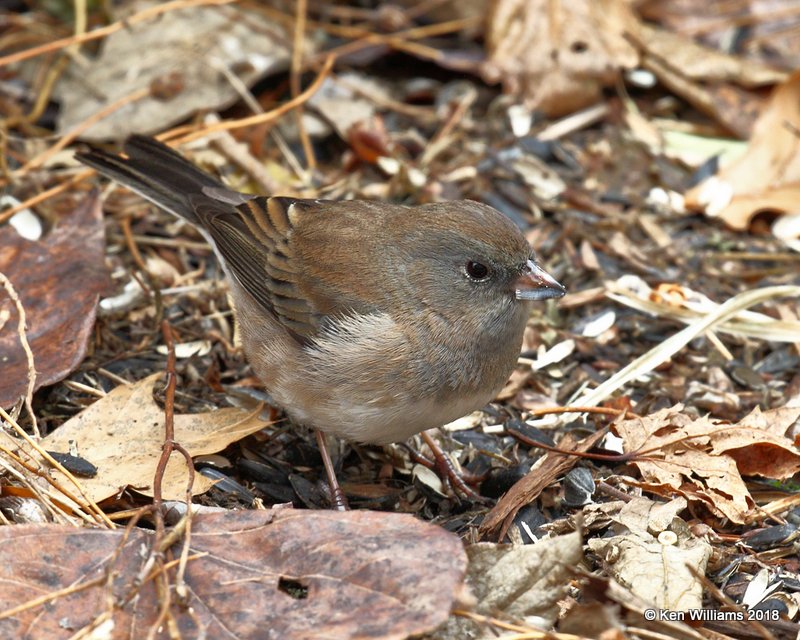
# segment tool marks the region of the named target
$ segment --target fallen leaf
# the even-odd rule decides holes
[[[576,531],[570,534],[543,540],[534,545],[517,545],[486,543],[470,545],[467,549],[469,560],[468,582],[478,602],[478,610],[488,613],[500,611],[509,616],[517,618],[536,616],[551,624],[555,623],[558,612],[557,603],[564,597],[567,587],[575,569],[583,560],[582,542],[580,533]]]
[[[714,455],[726,454],[735,460],[739,471],[742,475],[749,476],[759,475],[771,479],[788,479],[800,470],[800,454],[785,434],[795,424],[800,416],[800,407],[785,407],[763,411],[757,406],[751,413],[731,427],[718,429],[711,441],[711,450]]]
[[[658,608],[679,611],[702,608],[703,585],[698,576],[704,575],[712,550],[711,545],[689,533],[688,525],[675,515],[675,508],[666,509],[669,517],[666,521],[660,512],[665,505],[658,505],[645,498],[635,498],[614,517],[620,535],[588,539],[589,549],[604,557],[612,575],[623,584],[627,585],[635,595]],[[673,506],[686,508],[685,502]],[[649,517],[652,510],[655,520]]]
[[[664,495],[680,494],[692,502],[702,504],[718,517],[726,517],[737,523],[744,523],[754,503],[741,476],[745,474],[776,478],[787,478],[800,471],[800,453],[783,433],[800,415],[800,408],[770,410],[763,413],[758,409],[736,424],[704,417],[694,418],[680,412],[683,406],[679,405],[639,419],[625,420],[615,423],[614,429],[624,440],[626,453],[634,454],[630,462],[639,469],[646,489]]]
[[[193,521],[186,576],[186,601],[178,603],[173,596],[172,612],[181,637],[300,640],[321,639],[329,640],[364,639],[398,640],[431,631],[445,621],[462,585],[467,559],[458,537],[408,515],[371,512],[287,511],[244,511],[196,516]],[[113,631],[104,636],[117,640],[145,638],[155,622],[162,599],[151,579],[136,587],[153,534],[140,528],[131,531],[78,529],[72,527],[19,525],[0,528],[0,637],[24,639],[45,638],[54,640],[70,638],[104,614],[110,614]],[[84,587],[2,618],[2,612],[67,587]],[[165,625],[154,637],[158,639],[171,637]]]
[[[637,65],[638,55],[625,36],[635,18],[626,3],[619,0],[578,0],[571,2],[544,0],[500,0],[492,4],[486,32],[488,59],[481,72],[488,82],[502,81],[506,92],[522,99],[530,110],[536,109],[552,117],[568,114],[599,101],[603,87],[614,83],[620,70]]]
[[[505,617],[523,619],[539,628],[552,626],[558,616],[559,604],[566,597],[566,589],[583,559],[582,541],[579,532],[574,532],[526,545],[480,543],[467,546],[469,561],[466,579],[475,602],[469,608],[479,614],[495,617],[500,613]],[[488,638],[485,628],[467,616],[454,615],[429,638],[439,640],[463,640],[467,638]]]
[[[323,117],[318,117],[309,112],[304,114],[304,122],[308,132],[312,137],[316,132],[319,137],[330,134],[332,129],[345,141],[352,135],[351,129],[363,123],[371,122],[377,111],[377,103],[390,99],[391,95],[386,86],[375,78],[359,73],[351,72],[339,75],[335,78],[325,78],[318,91],[308,100],[309,106]],[[385,128],[377,132],[387,136]],[[376,120],[373,124],[382,125],[382,121]]]
[[[77,453],[97,467],[96,477],[81,479],[81,484],[88,496],[96,502],[108,498],[127,486],[147,495],[152,495],[151,486],[164,439],[164,411],[153,401],[153,388],[161,374],[156,373],[130,386],[120,386],[56,429],[43,440],[44,449],[67,453],[72,442],[77,448]],[[224,449],[227,445],[261,429],[270,424],[255,412],[232,408],[226,408],[204,413],[174,416],[175,439],[193,456],[210,454]],[[162,496],[165,500],[185,498],[188,471],[183,456],[173,454],[163,476]],[[194,481],[193,494],[203,493],[213,485],[212,481],[197,473]],[[63,484],[67,481],[59,472],[53,471],[53,476]]]
[[[106,37],[99,56],[71,64],[57,84],[54,92],[61,105],[57,130],[63,133],[142,89],[150,91],[143,99],[119,106],[82,133],[83,140],[121,140],[131,133],[152,134],[184,120],[197,111],[213,111],[222,109],[241,98],[239,85],[248,87],[264,76],[287,68],[290,57],[285,27],[263,13],[230,6],[195,6],[167,12],[155,18],[128,26]],[[135,3],[135,10],[141,11],[156,4],[152,2]],[[314,50],[310,40],[303,45],[306,52]]]
[[[739,58],[747,62],[761,60],[789,69],[800,67],[800,50],[796,36],[796,29],[800,21],[795,0],[746,1],[732,3],[728,0],[711,0],[701,3],[691,0],[646,0],[637,4],[637,11],[649,22],[658,23],[670,30],[701,41],[710,46],[721,49],[730,47],[731,24],[746,25],[747,33],[746,43],[732,48],[739,53]]]
[[[569,634],[583,638],[625,638],[624,631],[627,625],[622,622],[618,608],[612,604],[590,603],[579,602],[570,607],[559,622],[559,632],[563,634]]]
[[[746,229],[753,216],[760,211],[783,213],[797,213],[800,208],[800,139],[800,72],[794,72],[788,80],[775,89],[768,104],[755,124],[749,144],[744,154],[721,170],[686,193],[686,206],[691,209],[704,211],[708,216],[720,218],[733,229]]]
[[[684,73],[684,69],[674,60],[667,61],[657,56],[643,54],[642,66],[655,75],[660,83],[672,93],[681,97],[698,110],[718,122],[728,131],[741,139],[747,139],[752,132],[754,125],[764,104],[763,91],[743,88],[730,83],[712,82],[707,84],[692,78]],[[680,43],[688,49],[692,48],[687,40]],[[654,34],[661,34],[660,30],[652,30]],[[706,55],[711,52],[704,50]]]
[[[11,226],[0,227],[0,270],[14,286],[26,315],[26,335],[33,354],[36,373],[35,390],[61,380],[77,367],[84,358],[94,322],[99,298],[109,284],[104,261],[105,241],[100,202],[96,193],[82,201],[72,214],[60,218],[53,229],[42,239],[35,241],[25,239]],[[0,363],[3,373],[0,379],[0,406],[8,407],[25,395],[28,382],[28,362],[18,335],[18,311],[3,291],[0,300],[0,317],[6,317],[5,323],[0,323]]]
[[[641,66],[652,72],[665,87],[717,121],[740,138],[747,138],[751,134],[754,124],[764,104],[764,94],[760,87],[770,86],[785,80],[787,73],[761,62],[744,59],[740,56],[721,52],[699,44],[687,36],[657,28],[642,22],[637,22],[628,35],[639,49],[641,56]]]
[[[735,54],[725,53],[713,48],[698,43],[690,37],[670,30],[662,29],[640,21],[637,25],[637,30],[632,36],[643,51],[645,57],[652,56],[665,62],[688,79],[709,84],[733,83],[742,87],[754,88],[772,85],[784,81],[788,75],[785,71],[760,61],[747,59]]]

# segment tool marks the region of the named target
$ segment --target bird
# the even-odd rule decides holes
[[[566,288],[542,268],[520,229],[506,216],[486,204],[471,200],[447,201],[412,206],[365,200],[330,200],[247,194],[232,190],[163,143],[147,136],[132,135],[123,143],[123,156],[93,146],[76,154],[77,159],[172,214],[194,225],[211,245],[228,280],[245,356],[264,388],[294,423],[315,429],[322,446],[322,432],[360,443],[383,444],[398,442],[431,428],[439,427],[486,405],[500,391],[516,364],[532,303],[563,296]],[[334,475],[326,462],[330,485],[336,481]]]

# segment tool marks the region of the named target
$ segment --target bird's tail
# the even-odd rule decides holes
[[[166,145],[152,138],[135,134],[126,140],[123,148],[127,158],[109,153],[97,148],[92,148],[87,152],[80,152],[75,155],[78,160],[123,185],[171,213],[200,227],[204,224],[198,218],[193,201],[212,190],[216,192],[230,191],[221,183],[202,171]]]

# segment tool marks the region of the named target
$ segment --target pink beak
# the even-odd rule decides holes
[[[518,277],[514,282],[515,296],[517,300],[542,300],[554,298],[559,298],[565,295],[566,289],[548,273],[532,260],[528,260],[525,272]]]

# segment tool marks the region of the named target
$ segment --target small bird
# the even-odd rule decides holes
[[[499,392],[515,365],[533,301],[562,297],[566,289],[542,268],[520,230],[509,219],[488,205],[468,200],[409,206],[357,200],[336,201],[248,195],[231,190],[165,145],[149,137],[133,135],[124,143],[125,158],[97,149],[75,155],[82,162],[198,228],[216,252],[229,281],[245,353],[267,391],[295,422],[357,442],[379,444],[402,441],[424,430],[440,426],[484,406]]]

